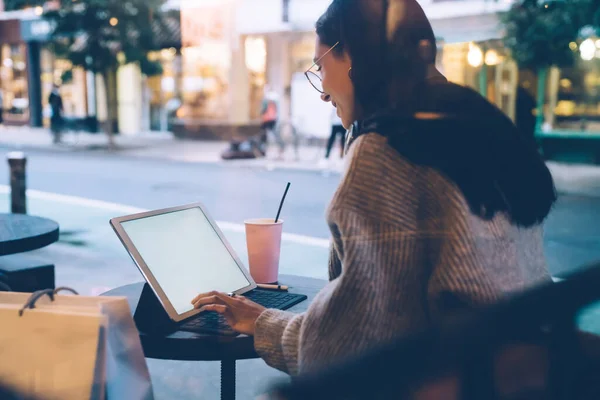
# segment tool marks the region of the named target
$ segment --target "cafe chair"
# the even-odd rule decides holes
[[[307,399],[400,399],[423,400],[595,400],[600,399],[600,336],[582,329],[581,322],[586,315],[594,317],[594,303],[600,301],[600,263],[579,270],[560,282],[540,285],[490,306],[450,317],[430,328],[398,339],[394,343],[383,345],[359,357],[344,361],[323,370],[295,377],[290,381],[275,384],[265,398],[286,400]]]

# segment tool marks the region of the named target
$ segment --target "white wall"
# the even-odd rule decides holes
[[[232,49],[232,67],[230,70],[229,94],[230,98],[230,110],[229,118],[232,123],[236,125],[240,125],[249,122],[250,110],[250,104],[249,100],[250,92],[248,74],[249,73],[245,63],[245,47],[242,38],[239,38],[240,43]]]
[[[139,67],[136,63],[132,63],[120,67],[117,72],[118,124],[120,134],[129,135],[136,134],[140,132],[142,128],[142,93],[143,89],[141,72]]]
[[[289,14],[292,25],[297,29],[312,31],[318,18],[324,13],[331,2],[330,0],[290,0],[290,5]]]
[[[307,81],[303,73],[297,73],[292,78],[292,93],[291,97],[292,107],[292,113],[291,120],[294,125],[302,135],[312,136],[320,138],[325,138],[329,137],[331,126],[331,118],[333,106],[329,103],[326,103],[321,100],[320,95]]]
[[[282,23],[283,11],[283,4],[281,0],[235,0],[237,5],[236,10],[236,29],[239,34],[255,34],[284,31],[289,30],[289,25]]]

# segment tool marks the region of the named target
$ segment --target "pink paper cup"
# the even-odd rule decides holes
[[[280,254],[282,231],[283,220],[279,219],[277,223],[272,219],[253,219],[245,221],[246,236],[249,264],[249,272],[256,283],[268,284],[277,282],[278,278]]]

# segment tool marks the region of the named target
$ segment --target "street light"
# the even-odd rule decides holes
[[[596,52],[596,46],[594,42],[591,38],[587,39],[581,43],[579,50],[580,50],[580,55],[583,60],[588,61],[592,60],[595,56]]]
[[[469,51],[467,55],[467,60],[469,64],[470,65],[475,68],[482,66],[484,59],[483,51],[480,47],[473,43],[469,43]]]
[[[485,65],[491,66],[495,66],[501,63],[501,58],[498,53],[495,49],[490,49],[485,53],[485,57],[484,61]]]
[[[111,17],[113,18],[110,18],[109,22],[112,27],[113,25],[113,27],[117,25],[119,21],[118,20],[116,17]]]

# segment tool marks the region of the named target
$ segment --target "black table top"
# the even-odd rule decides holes
[[[166,336],[158,335],[150,335],[140,331],[140,339],[146,357],[150,358],[170,360],[201,361],[214,361],[228,359],[234,360],[259,358],[254,349],[253,337],[242,335],[234,337],[201,334],[183,331],[177,331]],[[289,285],[289,293],[298,293],[307,295],[308,299],[294,306],[287,311],[300,313],[306,310],[318,292],[328,283],[324,280],[288,275],[280,275],[280,284]],[[103,294],[107,296],[120,296],[127,297],[133,314],[137,306],[143,287],[144,283],[136,283],[116,288]]]
[[[25,252],[42,248],[58,241],[59,237],[59,225],[55,221],[45,218],[23,214],[18,214],[0,213],[0,256]]]

